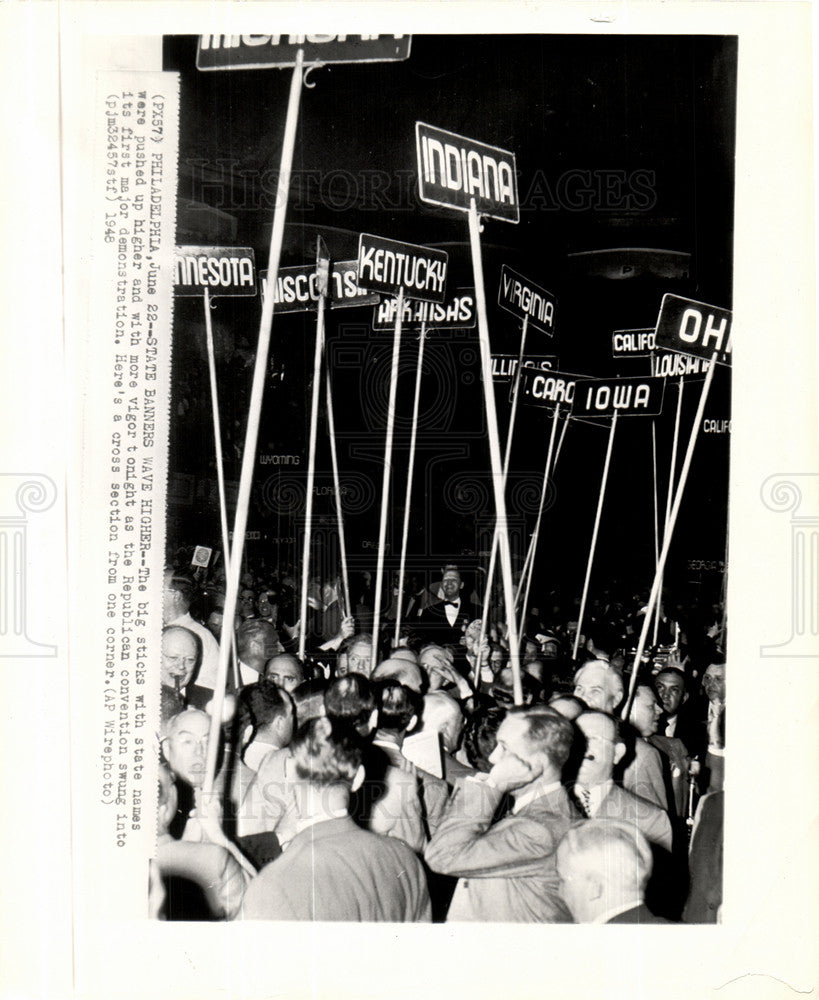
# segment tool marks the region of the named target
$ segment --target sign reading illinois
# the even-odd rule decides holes
[[[199,40],[196,63],[198,70],[238,70],[294,67],[298,49],[304,50],[304,64],[319,63],[361,63],[405,60],[409,57],[411,39],[409,35],[279,35],[202,35]]]
[[[522,319],[528,317],[529,324],[551,336],[554,336],[554,315],[556,299],[554,295],[520,275],[504,264],[501,271],[498,299],[498,304],[505,310]]]
[[[396,295],[403,288],[405,297],[443,303],[445,295],[448,261],[448,254],[444,251],[395,241],[367,234],[361,234],[359,240],[358,269],[358,282],[360,286],[369,290]]]
[[[470,201],[474,198],[478,214],[513,223],[519,223],[519,205],[515,157],[513,153],[416,121],[416,145],[419,181],[419,197],[424,203],[466,211],[470,210]]]
[[[609,380],[599,379],[588,379],[578,380],[575,388],[572,415],[576,417],[611,416],[616,412],[621,416],[648,415],[656,415],[661,413],[665,386],[665,382],[654,378],[618,378]]]
[[[256,296],[255,258],[253,248],[234,247],[192,246],[176,246],[174,253],[174,293],[178,296],[202,296],[206,287],[212,296]]]
[[[731,337],[732,315],[731,311],[671,294],[664,294],[656,329],[656,345],[673,351],[696,356],[710,360],[716,351],[717,364],[731,365]]]
[[[500,383],[509,382],[514,378],[517,367],[518,356],[507,354],[491,354],[491,366],[493,382]],[[543,372],[550,372],[557,367],[558,359],[553,355],[526,355],[523,360],[521,369],[533,369]]]

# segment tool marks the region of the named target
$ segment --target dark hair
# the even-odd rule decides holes
[[[237,631],[237,647],[240,656],[248,650],[250,643],[260,639],[263,641],[272,639],[277,640],[278,634],[275,628],[268,622],[263,619],[253,619],[243,621]]]
[[[545,704],[536,706],[516,707],[510,710],[509,714],[520,716],[528,722],[526,737],[532,747],[546,756],[555,768],[562,769],[570,755],[574,736],[574,728],[570,721]]]
[[[345,722],[356,727],[361,726],[367,723],[375,706],[375,698],[369,680],[363,675],[353,672],[332,682],[324,695],[325,708],[329,718]]]
[[[275,720],[293,710],[291,697],[272,682],[263,677],[258,682],[245,686],[238,695],[235,734],[240,740],[243,732],[247,725],[251,725],[253,729],[252,740],[260,730],[266,727]]]
[[[413,716],[420,716],[423,702],[421,696],[411,689],[394,679],[386,679],[375,684],[374,689],[376,706],[378,710],[378,727],[387,731],[403,733],[409,726]]]
[[[464,737],[464,746],[467,757],[472,766],[485,773],[491,769],[489,758],[497,743],[497,731],[506,714],[506,710],[501,707],[486,707],[473,714],[467,721]]]
[[[297,776],[316,785],[351,785],[362,760],[362,740],[351,726],[323,717],[311,719],[300,728],[291,745]]]
[[[177,575],[172,572],[168,584],[168,589],[180,593],[186,606],[190,607],[196,593],[196,588],[194,583],[190,578]]]
[[[323,678],[302,681],[291,693],[295,705],[297,722],[300,726],[325,714],[324,695],[329,683]]]
[[[660,674],[667,674],[669,673],[682,680],[684,688],[687,684],[686,677],[684,671],[676,667],[662,667],[657,672],[654,678],[655,683]]]

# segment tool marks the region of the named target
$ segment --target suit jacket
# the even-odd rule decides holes
[[[418,618],[417,630],[426,641],[453,646],[460,648],[460,643],[463,633],[463,626],[482,615],[482,609],[461,598],[455,625],[450,625],[446,614],[444,602],[440,601],[427,607]]]
[[[702,708],[698,699],[690,698],[679,707],[673,738],[681,740],[690,757],[697,757],[703,752],[707,744],[707,732]],[[663,735],[669,718],[664,712],[660,717],[658,723],[658,734]]]
[[[460,877],[446,920],[460,921],[571,923],[572,918],[559,894],[555,858],[557,846],[571,824],[579,815],[562,787],[536,798],[519,811],[492,825],[492,818],[501,801],[502,793],[481,781],[458,779],[441,825],[425,851],[426,862],[433,871]]]
[[[659,751],[638,735],[635,741],[635,757],[626,767],[622,775],[622,786],[639,798],[648,800],[664,810],[668,810],[668,804],[661,758]]]
[[[716,923],[717,912],[722,902],[724,801],[724,791],[717,791],[703,796],[698,805],[691,839],[689,860],[690,872],[690,889],[683,913],[683,922],[688,923]]]
[[[245,919],[277,919],[281,920],[427,922],[431,919],[430,902],[421,863],[409,847],[398,839],[383,837],[359,828],[348,815],[317,823],[296,834],[286,852],[266,867],[252,880],[245,893],[241,915]]]
[[[645,904],[641,904],[616,916],[605,923],[609,924],[668,924],[670,921],[654,915]]]
[[[592,818],[619,820],[635,825],[648,841],[670,852],[672,845],[672,830],[668,814],[654,804],[612,784],[609,790]]]

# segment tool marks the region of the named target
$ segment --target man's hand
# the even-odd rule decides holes
[[[535,780],[539,775],[529,764],[508,751],[492,768],[488,777],[489,783],[503,793],[511,791],[524,786]]]

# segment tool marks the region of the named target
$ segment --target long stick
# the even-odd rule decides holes
[[[664,570],[695,446],[716,363],[717,353],[712,354],[710,366],[704,382],[676,491],[672,508],[663,540],[663,544],[650,595],[633,664],[628,695],[622,711],[622,718],[627,720],[636,687],[639,668],[646,643],[651,614],[658,597]]]
[[[331,383],[329,368],[325,372],[326,401],[332,465],[339,537],[341,569],[345,605],[347,616],[353,612],[350,597],[343,514],[338,465]]]
[[[681,412],[683,395],[684,380],[682,375],[679,380],[679,387],[675,419],[675,426],[672,447],[669,480],[666,499],[666,506],[663,537],[668,530],[676,472],[677,453]],[[661,578],[654,636],[654,646],[657,642],[657,631],[662,610],[662,595],[663,579]]]
[[[612,418],[602,479],[590,549],[585,578],[572,656],[576,660],[581,635],[590,578],[596,545],[607,481],[618,414],[616,410]]]
[[[513,381],[512,401],[503,466],[503,488],[505,492],[507,482],[515,423],[519,397],[519,388],[520,376],[525,349],[529,318],[527,313],[523,320],[519,353]],[[491,601],[492,586],[494,581],[499,538],[496,524],[493,534],[489,566],[485,589],[479,638],[478,651],[482,649],[488,625],[489,606]],[[475,686],[479,685],[480,665],[481,656],[479,651],[476,668],[475,679]]]
[[[652,440],[653,497],[654,523],[654,536],[655,570],[659,557],[659,536],[658,511],[657,455],[656,444],[656,421],[652,420],[651,424]],[[656,647],[658,636],[660,612],[660,602],[658,602],[657,611],[654,620],[653,641],[652,645]]]
[[[391,460],[394,426],[401,334],[403,317],[404,289],[399,287],[395,324],[390,379],[382,488],[382,501],[380,517],[377,556],[377,567],[373,613],[373,644],[371,664],[371,671],[375,669],[378,661],[378,644],[380,625],[380,608],[384,571],[384,556],[391,470]]]
[[[214,432],[217,481],[223,551],[226,568],[229,564],[230,551],[225,490],[218,395],[209,289],[205,285],[204,292],[204,307],[207,351]],[[242,686],[239,673],[235,631],[231,628],[232,662],[235,686],[237,690]]]
[[[538,515],[531,543],[531,556],[525,590],[525,594],[520,617],[521,634],[525,626],[531,584],[533,576],[535,559],[549,481],[557,426],[559,415],[559,406],[556,404],[553,420],[544,472]]]
[[[554,474],[561,452],[566,432],[570,418],[567,412],[558,442],[553,463],[552,473]]]
[[[313,500],[315,479],[315,458],[317,438],[319,400],[321,389],[321,370],[324,347],[324,335],[326,292],[326,282],[322,283],[321,274],[319,280],[320,294],[319,292],[313,369],[306,492],[305,527],[303,545],[301,582],[298,654],[299,659],[303,660],[305,654],[307,631],[307,614],[312,531]],[[321,262],[317,266],[321,268]]]
[[[257,444],[274,309],[273,291],[264,299],[258,340],[234,525],[233,544],[230,556],[219,663],[214,691],[206,770],[203,791],[208,795],[212,793],[217,764],[222,712],[230,646],[229,639],[233,632],[248,512]],[[298,49],[291,82],[280,164],[277,206],[273,220],[268,268],[271,290],[275,285],[278,274],[290,182],[303,72],[303,49]]]
[[[404,578],[408,537],[410,507],[414,468],[419,404],[426,330],[426,321],[424,320],[421,327],[418,350],[409,454],[400,560],[398,587],[396,620],[394,636],[394,643],[397,648],[399,640],[402,618],[404,587]]]
[[[475,199],[471,197],[468,217],[476,296],[483,385],[486,410],[491,464],[499,538],[500,554],[513,680],[513,694],[515,704],[522,704],[523,698],[520,667],[519,638],[515,608],[515,600],[502,469],[496,408],[491,369],[491,357],[479,231],[479,222]]]

